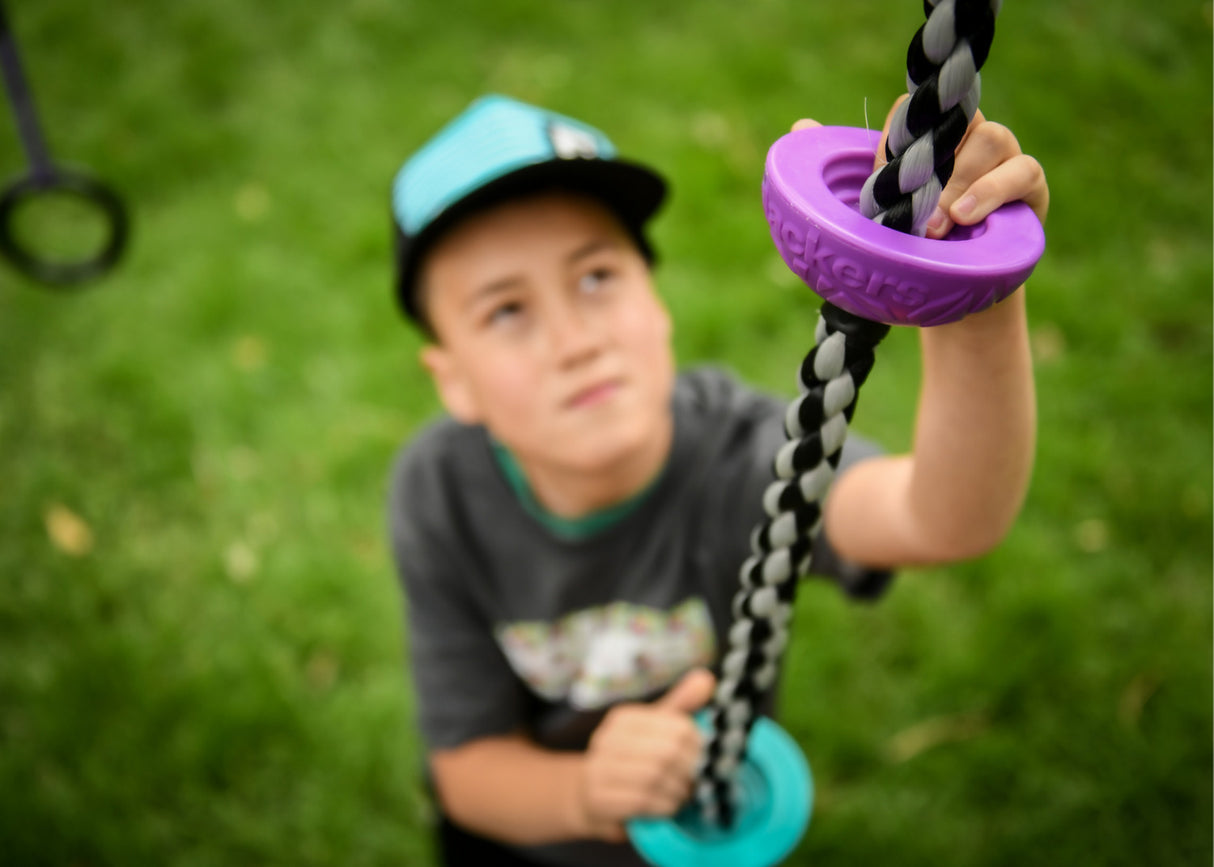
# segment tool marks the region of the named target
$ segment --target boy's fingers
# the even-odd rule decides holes
[[[673,813],[691,795],[692,779],[691,774],[679,773],[660,773],[655,776],[650,777],[645,794],[647,802],[645,810]]]
[[[700,741],[693,744],[669,740],[664,743],[650,742],[648,750],[639,744],[636,750],[614,754],[600,769],[597,779],[605,785],[631,789],[648,794],[663,794],[678,803],[686,799],[698,768],[701,752]]]
[[[968,192],[953,207],[953,218],[963,223],[961,211],[967,204],[966,197],[974,195],[975,205],[963,222],[968,224],[979,220],[1001,205],[1009,202],[1022,201],[1029,205],[1043,225],[1048,211],[1049,195],[1043,168],[1034,157],[1023,154],[1018,154],[987,173],[973,184]]]
[[[952,194],[945,209],[957,198],[957,193],[963,191],[989,171],[1021,152],[1015,136],[1006,126],[992,122],[982,122],[971,125],[957,151],[953,173],[940,201],[945,202],[945,196]]]
[[[664,695],[654,703],[658,706],[687,713],[697,711],[709,701],[716,686],[716,679],[706,668],[697,668],[687,673]]]
[[[804,118],[794,122],[791,128],[792,131],[796,131],[804,129],[820,127],[823,125],[819,122],[812,119]]]
[[[984,121],[979,113],[967,131],[957,151],[953,172],[941,195],[935,216],[929,223],[929,236],[938,237],[946,232],[954,222],[967,225],[978,221],[1002,202],[990,206],[985,212],[975,216],[974,202],[964,202],[965,197],[973,193],[972,186],[993,170],[1020,153],[1019,143],[1008,128],[1000,124]],[[939,220],[942,216],[947,217],[943,225]],[[961,207],[953,208],[956,203],[962,203]]]
[[[620,823],[613,823],[604,828],[600,838],[607,842],[614,843],[621,843],[626,842],[628,838],[627,831],[624,825]]]
[[[1048,187],[1044,182],[1044,172],[1036,159],[1027,155],[1019,155],[988,171],[966,187],[952,192],[948,199],[941,197],[941,208],[948,208],[944,231],[928,233],[933,237],[941,236],[954,222],[963,225],[972,225],[982,220],[997,208],[1009,202],[1023,201],[1032,208],[1040,221],[1044,223],[1048,205]]]
[[[954,171],[940,198],[936,211],[929,220],[927,237],[940,238],[946,235],[955,224],[970,225],[977,223],[1003,204],[1023,200],[1032,208],[1043,224],[1048,210],[1049,193],[1042,168],[1035,158],[1022,153],[1016,137],[1003,125],[983,120],[979,113],[958,150]]]
[[[627,818],[639,815],[667,815],[675,813],[691,794],[691,779],[652,773],[652,768],[645,767],[639,763],[635,763],[600,782],[595,799],[605,817]]]

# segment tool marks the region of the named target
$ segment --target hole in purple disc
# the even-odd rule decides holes
[[[872,156],[855,150],[836,154],[826,160],[822,168],[823,181],[835,197],[852,209],[858,211],[858,203],[861,190],[872,169]]]
[[[873,159],[871,155],[860,151],[848,151],[834,154],[824,162],[822,168],[822,177],[827,187],[836,198],[854,211],[859,212],[859,199],[861,190],[871,173]],[[986,220],[972,226],[955,226],[943,240],[950,241],[965,241],[980,237],[987,231]]]
[[[955,225],[951,231],[942,239],[946,241],[965,241],[980,237],[986,232],[987,228],[986,220],[984,220],[976,225],[968,226]]]

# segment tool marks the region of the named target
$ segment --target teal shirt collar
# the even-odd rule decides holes
[[[491,450],[495,460],[517,500],[526,512],[556,536],[567,541],[583,540],[606,530],[636,511],[656,486],[661,474],[641,490],[622,502],[600,509],[578,518],[565,518],[548,511],[536,498],[521,466],[515,457],[505,446],[490,437]]]

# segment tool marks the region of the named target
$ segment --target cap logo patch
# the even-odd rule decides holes
[[[554,121],[549,124],[547,132],[555,154],[561,159],[596,158],[599,154],[598,146],[594,137],[585,131]]]

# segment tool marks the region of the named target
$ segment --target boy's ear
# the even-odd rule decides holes
[[[429,344],[421,349],[419,357],[421,362],[430,374],[441,402],[452,417],[465,424],[475,424],[481,421],[479,409],[469,382],[456,358],[441,345]]]

